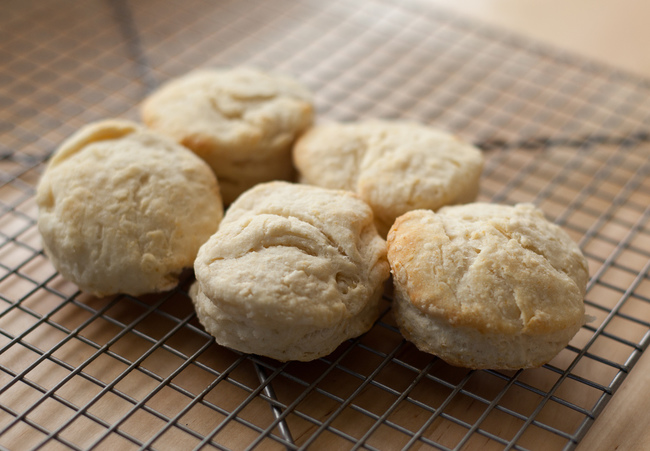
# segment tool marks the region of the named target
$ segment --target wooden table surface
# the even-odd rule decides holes
[[[650,3],[639,0],[575,0],[570,2],[553,0],[428,0],[442,8],[446,8],[519,34],[643,77],[650,78],[650,59],[647,48],[650,41],[650,29],[647,25],[647,19],[650,15]],[[635,450],[650,449],[650,429],[643,418],[650,409],[650,356],[646,353],[641,358],[578,447],[578,451],[603,450]]]

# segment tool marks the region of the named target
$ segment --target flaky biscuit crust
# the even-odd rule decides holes
[[[310,360],[330,353],[345,340],[367,331],[378,317],[383,284],[389,274],[384,240],[377,234],[369,207],[352,193],[281,182],[272,182],[255,187],[242,195],[229,209],[218,231],[201,247],[195,263],[196,283],[191,293],[200,321],[220,344],[245,352],[260,354],[280,360]]]
[[[290,78],[265,72],[251,68],[242,67],[231,69],[206,69],[194,71],[166,83],[144,101],[141,110],[143,122],[149,127],[174,139],[192,150],[210,165],[220,181],[224,203],[229,204],[241,193],[256,184],[272,180],[291,180],[294,172],[291,160],[291,147],[298,135],[312,124],[314,112],[312,96],[308,90],[296,81]]]
[[[200,246],[217,228],[223,212],[217,181],[209,167],[189,150],[130,121],[107,120],[87,125],[63,143],[52,157],[39,183],[36,198],[39,209],[38,224],[46,253],[58,271],[85,291],[100,296],[122,293],[135,295],[171,289],[178,283],[178,277],[184,268],[191,267]]]
[[[584,298],[588,276],[587,262],[577,246],[563,230],[546,220],[539,210],[528,204],[509,206],[481,203],[441,208],[437,213],[426,210],[412,211],[398,218],[388,236],[388,254],[396,290],[396,318],[404,334],[420,348],[438,355],[453,364],[477,368],[519,368],[542,365],[565,346],[584,322]]]
[[[384,237],[397,216],[415,209],[437,209],[446,205],[470,202],[476,199],[483,165],[483,156],[478,149],[449,134],[415,122],[374,120],[357,123],[332,123],[317,125],[305,133],[296,143],[293,153],[294,162],[301,182],[335,189],[353,190],[372,207],[378,228]]]

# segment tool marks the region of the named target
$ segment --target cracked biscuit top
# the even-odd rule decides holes
[[[316,328],[333,327],[358,315],[367,309],[369,302],[377,303],[375,294],[388,276],[385,241],[379,237],[374,226],[370,208],[353,193],[282,182],[269,182],[255,187],[244,194],[230,207],[217,233],[211,237],[201,249],[194,264],[199,290],[222,310],[237,317],[243,317],[267,325],[308,325]]]
[[[229,204],[242,192],[258,183],[278,179],[287,180],[294,176],[291,160],[291,147],[298,135],[312,124],[314,116],[312,94],[295,79],[250,68],[243,67],[230,69],[204,69],[191,72],[164,84],[144,101],[141,110],[142,120],[148,127],[167,135],[192,150],[209,164],[219,179],[225,203]]]
[[[399,217],[388,236],[388,255],[396,285],[413,306],[428,317],[442,319],[452,326],[466,326],[484,333],[517,334],[544,334],[582,323],[584,316],[584,297],[588,274],[587,262],[578,247],[564,231],[544,218],[542,213],[530,204],[519,204],[513,207],[486,203],[476,203],[442,208],[436,213],[425,210],[413,211]]]
[[[150,131],[133,122],[122,120],[106,120],[87,125],[65,141],[53,155],[39,183],[36,198],[39,209],[38,224],[46,253],[61,275],[75,283],[83,290],[99,296],[121,293],[136,295],[171,289],[178,283],[178,277],[184,268],[191,267],[200,246],[217,228],[223,214],[223,208],[216,178],[208,166],[194,154],[170,139]]]

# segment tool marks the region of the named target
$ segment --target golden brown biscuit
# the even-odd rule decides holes
[[[397,216],[414,209],[437,209],[445,205],[470,202],[476,199],[484,159],[478,149],[444,132],[414,122],[396,122],[375,120],[357,123],[334,123],[319,125],[312,128],[297,141],[293,153],[294,162],[301,182],[334,189],[342,189],[354,191],[372,207],[378,229],[384,237]]]
[[[435,213],[428,210],[411,211],[398,218],[388,235],[388,255],[395,287],[395,317],[403,335],[420,349],[434,354],[454,365],[473,368],[514,369],[536,367],[548,362],[566,345],[584,323],[585,309],[583,300],[588,279],[587,262],[577,246],[564,231],[544,218],[541,212],[528,203],[511,206],[480,203],[445,207]]]
[[[291,180],[295,172],[291,160],[291,148],[297,136],[312,124],[314,114],[311,94],[303,86],[293,79],[248,68],[198,70],[168,82],[144,101],[141,111],[144,123],[151,128],[169,136],[192,150],[209,164],[219,179],[224,202],[227,206],[241,193],[256,184],[272,180]]]
[[[120,293],[135,295],[171,289],[178,283],[178,277],[184,268],[191,267],[199,247],[217,228],[224,212],[216,179],[209,167],[189,150],[170,140],[129,121],[107,120],[88,125],[66,140],[53,155],[39,183],[36,199],[39,208],[38,225],[46,253],[61,275],[75,283],[83,290],[99,296]]]
[[[312,360],[330,353],[345,340],[366,332],[378,318],[383,283],[389,276],[385,242],[376,232],[370,208],[353,193],[282,182],[269,182],[249,190],[230,206],[217,232],[201,247],[195,263],[196,282],[190,292],[200,321],[220,344],[243,352],[259,354],[281,360]]]

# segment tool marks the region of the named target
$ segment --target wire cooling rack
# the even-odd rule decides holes
[[[646,82],[436,10],[422,2],[354,1],[231,1],[185,0],[177,2],[136,1],[4,0],[0,5],[0,443],[6,449],[402,449],[570,449],[576,446],[648,345],[650,309],[649,255],[650,153],[646,124],[650,123],[650,93]],[[61,278],[44,257],[35,224],[37,211],[33,196],[44,162],[62,140],[88,122],[109,117],[138,118],[138,104],[158,83],[197,67],[247,64],[293,74],[315,91],[319,119],[354,120],[374,117],[415,119],[453,132],[483,148],[487,161],[479,200],[507,203],[533,202],[577,241],[591,264],[586,307],[593,318],[555,359],[541,368],[522,371],[473,371],[452,367],[405,342],[394,325],[387,298],[385,314],[369,333],[341,345],[333,354],[310,363],[281,363],[220,348],[198,324],[186,292],[193,276],[189,271],[176,291],[153,296],[94,299]]]

